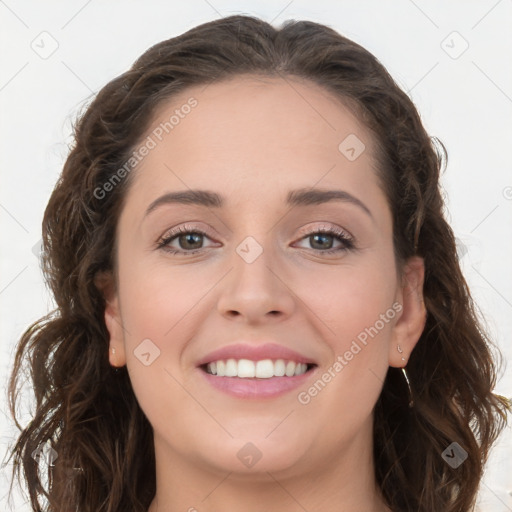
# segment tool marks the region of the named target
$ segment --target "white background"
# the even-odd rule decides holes
[[[490,332],[506,357],[495,392],[512,397],[512,375],[505,365],[512,360],[512,0],[450,1],[320,1],[281,0],[272,2],[199,0],[185,2],[76,0],[65,2],[0,0],[0,142],[0,200],[1,250],[0,271],[1,351],[0,374],[3,390],[12,364],[13,346],[28,324],[45,314],[51,306],[34,249],[40,240],[42,214],[66,157],[72,123],[81,106],[111,79],[128,69],[136,58],[151,45],[177,35],[201,23],[232,14],[254,14],[278,26],[286,19],[306,19],[326,24],[365,47],[380,60],[417,105],[428,133],[440,138],[448,148],[449,160],[442,182],[446,192],[447,216],[461,244],[461,265]],[[486,512],[512,512],[512,434],[510,426],[494,449],[481,488],[479,510]],[[1,458],[16,434],[6,406],[5,390],[0,398]],[[8,510],[7,499],[10,465],[0,472],[0,510]],[[28,512],[22,496],[16,493],[12,510]]]

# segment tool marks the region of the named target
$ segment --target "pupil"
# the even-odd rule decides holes
[[[191,234],[183,235],[183,237],[186,241],[186,242],[185,246],[187,244],[189,240],[192,240],[192,245],[194,245],[193,238],[199,238],[199,240],[195,243],[200,245],[200,238],[202,235],[197,233],[193,233]],[[199,248],[197,247],[191,247],[194,248]]]
[[[316,242],[318,238],[323,239],[329,238],[332,236],[330,235],[320,235],[316,234],[318,235],[313,235],[314,241]],[[325,243],[323,248],[330,248],[330,245],[329,247],[325,247]]]

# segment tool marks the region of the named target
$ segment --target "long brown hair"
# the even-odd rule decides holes
[[[407,365],[415,405],[408,409],[408,389],[397,369],[390,368],[374,412],[374,454],[376,478],[386,502],[394,512],[467,512],[473,507],[489,450],[507,421],[508,400],[493,393],[497,370],[491,349],[495,348],[483,329],[458,262],[454,235],[443,215],[443,201],[439,185],[440,173],[447,154],[442,143],[428,135],[412,102],[370,52],[328,27],[310,21],[287,21],[280,29],[251,16],[231,16],[196,27],[179,36],[162,42],[147,50],[129,70],[111,81],[98,94],[75,125],[74,144],[45,211],[43,223],[43,270],[56,302],[56,310],[29,327],[19,342],[9,386],[9,403],[20,434],[10,456],[14,456],[13,482],[22,468],[34,511],[75,512],[145,512],[155,495],[155,462],[152,430],[135,397],[126,368],[115,373],[108,361],[109,336],[104,321],[105,302],[98,285],[98,277],[115,269],[115,229],[130,181],[130,174],[105,194],[97,193],[125,164],[148,128],[154,112],[162,102],[192,85],[206,84],[248,73],[287,78],[295,75],[320,85],[349,106],[373,133],[380,149],[378,159],[379,175],[393,215],[394,249],[399,265],[414,254],[425,258],[424,298],[427,311],[426,325]],[[27,362],[37,405],[32,421],[23,428],[17,419],[20,377]],[[49,440],[56,454],[44,484],[34,453]],[[442,452],[455,441],[469,454],[465,462],[455,469],[442,458]]]

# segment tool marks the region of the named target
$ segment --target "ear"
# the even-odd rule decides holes
[[[410,356],[424,329],[426,321],[427,314],[423,296],[424,271],[424,259],[415,255],[407,261],[404,267],[401,285],[398,291],[396,299],[402,306],[401,313],[393,328],[391,342],[389,348],[389,365],[395,367],[405,367]]]
[[[124,345],[124,330],[120,313],[119,298],[116,289],[114,278],[112,272],[108,272],[104,271],[97,274],[94,279],[94,283],[103,296],[106,304],[105,308],[104,317],[105,323],[110,336],[109,345],[109,360],[111,365],[115,367],[121,367],[125,365],[126,361]]]

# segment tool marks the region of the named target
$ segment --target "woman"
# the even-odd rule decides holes
[[[488,339],[478,322],[470,294],[458,263],[453,232],[445,220],[438,180],[445,148],[427,135],[413,104],[371,53],[325,26],[306,21],[285,23],[281,30],[253,17],[233,16],[202,25],[148,49],[128,71],[104,86],[76,126],[76,141],[44,214],[43,231],[45,272],[58,306],[55,312],[29,328],[20,341],[10,385],[13,415],[21,366],[29,360],[37,406],[33,421],[23,429],[13,452],[16,467],[26,475],[33,509],[46,497],[51,511],[280,511],[285,510],[466,512],[472,509],[489,450],[507,421],[508,400],[492,393],[497,375]],[[37,470],[48,473],[47,490]]]

